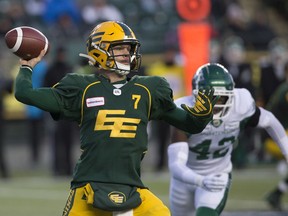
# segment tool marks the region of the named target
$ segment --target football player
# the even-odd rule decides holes
[[[273,190],[266,196],[266,200],[272,209],[276,210],[281,211],[283,210],[282,203],[282,198],[284,194],[287,194],[288,190],[288,183],[287,164],[283,157],[280,153],[280,150],[274,141],[267,137],[265,144],[266,150],[278,160],[279,160],[278,165],[278,170],[280,174],[286,176],[280,180]],[[269,101],[267,105],[267,109],[274,113],[286,130],[288,136],[288,117],[287,113],[288,107],[288,63],[285,66],[285,75],[286,79],[276,90]]]
[[[70,73],[51,88],[33,88],[31,81],[33,74],[33,67],[42,59],[44,52],[38,57],[28,61],[20,60],[21,67],[15,82],[15,97],[21,102],[38,107],[50,113],[55,120],[65,119],[77,122],[80,128],[81,156],[75,168],[71,186],[70,194],[62,216],[110,216],[115,215],[130,216],[134,215],[157,216],[170,216],[170,211],[145,185],[141,179],[141,162],[147,150],[147,125],[149,120],[161,119],[180,129],[192,134],[201,132],[213,116],[212,109],[217,100],[213,98],[213,87],[198,93],[198,103],[192,107],[183,105],[185,110],[178,108],[173,101],[172,90],[164,78],[153,76],[138,76],[128,79],[126,75],[139,69],[141,61],[141,57],[139,49],[140,43],[131,29],[123,22],[108,21],[99,24],[92,31],[87,41],[87,54],[81,54],[81,56],[87,57],[90,65],[99,69],[97,74],[89,75],[82,75],[74,73]]]
[[[226,203],[230,187],[232,167],[231,158],[231,153],[239,135],[241,129],[249,127],[259,127],[264,128],[273,139],[277,143],[286,159],[288,158],[288,140],[284,128],[271,112],[255,105],[255,102],[248,90],[241,88],[234,88],[234,81],[226,68],[221,65],[216,63],[212,64],[208,63],[200,67],[197,71],[192,82],[193,94],[178,99],[174,102],[179,105],[184,103],[190,106],[194,106],[196,96],[200,89],[212,86],[215,90],[214,95],[220,97],[213,110],[214,117],[202,132],[198,134],[189,134],[174,128],[172,135],[172,143],[168,148],[168,163],[171,174],[170,195],[170,202],[171,212],[173,216],[216,216],[220,215],[224,208]]]

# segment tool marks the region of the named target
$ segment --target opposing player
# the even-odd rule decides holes
[[[73,179],[71,183],[71,190],[62,216],[130,216],[134,215],[153,216],[169,216],[171,211],[151,192],[146,188],[141,179],[141,161],[147,151],[147,125],[149,120],[161,119],[180,129],[193,134],[201,132],[213,116],[212,110],[216,100],[212,101],[213,95],[213,88],[198,92],[198,103],[192,107],[183,105],[185,111],[178,108],[173,101],[172,91],[164,78],[152,76],[148,77],[134,76],[131,80],[126,77],[132,71],[136,71],[140,68],[141,57],[139,50],[140,43],[133,32],[128,26],[121,22],[107,21],[96,26],[92,31],[87,41],[87,54],[81,55],[87,57],[91,65],[99,69],[96,75],[69,74],[52,88],[39,88],[33,89],[31,78],[33,74],[33,67],[43,58],[44,52],[38,57],[29,61],[20,60],[21,66],[15,84],[15,97],[20,101],[40,108],[51,113],[54,120],[65,119],[77,122],[80,128],[80,137],[82,154],[75,168]]]
[[[218,216],[223,210],[225,206],[230,186],[232,168],[231,157],[231,153],[239,135],[241,129],[249,127],[259,127],[264,128],[275,141],[281,149],[286,159],[288,158],[288,139],[284,129],[280,123],[271,112],[255,105],[255,102],[248,90],[242,89],[234,88],[234,81],[226,68],[219,64],[205,64],[198,69],[193,79],[193,94],[178,99],[174,102],[179,105],[184,103],[192,107],[195,102],[195,96],[201,88],[212,87],[215,89],[214,96],[220,96],[220,98],[214,107],[213,111],[214,115],[213,119],[200,134],[192,134],[183,132],[177,129],[173,129],[172,138],[172,143],[168,148],[169,167],[171,174],[170,197],[170,202],[171,212],[173,216]]]

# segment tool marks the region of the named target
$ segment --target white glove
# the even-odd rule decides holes
[[[208,191],[214,192],[218,192],[222,190],[227,186],[229,177],[227,173],[212,174],[210,175],[204,176],[194,172],[193,170],[186,166],[188,155],[188,146],[187,142],[178,142],[171,144],[168,148],[168,162],[169,168],[174,178],[179,180],[188,184],[195,185],[203,188]]]
[[[201,182],[201,187],[208,191],[215,192],[219,192],[225,188],[227,186],[228,182],[228,174],[226,173],[222,173],[220,174],[212,174],[207,176],[203,176],[203,178]]]

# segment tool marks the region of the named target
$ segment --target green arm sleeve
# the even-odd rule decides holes
[[[163,120],[164,120],[175,127],[191,134],[194,134],[202,132],[206,126],[211,120],[211,118],[196,117],[181,109],[177,107],[177,108],[174,109],[167,112],[162,116]]]
[[[180,108],[176,107],[176,105],[173,101],[173,94],[171,89],[168,83],[164,78],[159,77],[155,77],[149,82],[157,82],[156,87],[154,87],[154,96],[152,112],[151,119],[161,119],[179,129],[189,133],[194,134],[202,132],[206,126],[212,119],[212,115],[207,117],[199,116],[194,116],[186,111]]]
[[[27,66],[28,67],[22,66],[24,67],[21,67],[14,84],[14,90],[15,90],[14,94],[16,99],[21,102],[25,104],[34,106],[46,111],[55,113],[60,112],[60,107],[55,97],[52,89],[50,88],[41,88],[33,89],[32,82],[32,69]]]

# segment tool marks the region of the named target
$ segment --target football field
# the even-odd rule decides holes
[[[0,180],[0,215],[3,216],[60,216],[63,208],[65,204],[69,189],[70,178],[55,178],[46,173],[30,171],[25,173],[15,174],[10,180]],[[248,215],[255,216],[259,215],[264,216],[280,216],[288,215],[288,195],[284,196],[283,202],[286,212],[271,212],[264,200],[265,195],[277,182],[280,178],[273,166],[264,167],[260,166],[241,170],[237,170],[233,172],[233,178],[232,187],[226,207],[223,216],[237,216]],[[143,174],[143,179],[147,186],[168,205],[169,177],[169,172],[157,173],[146,171]]]

